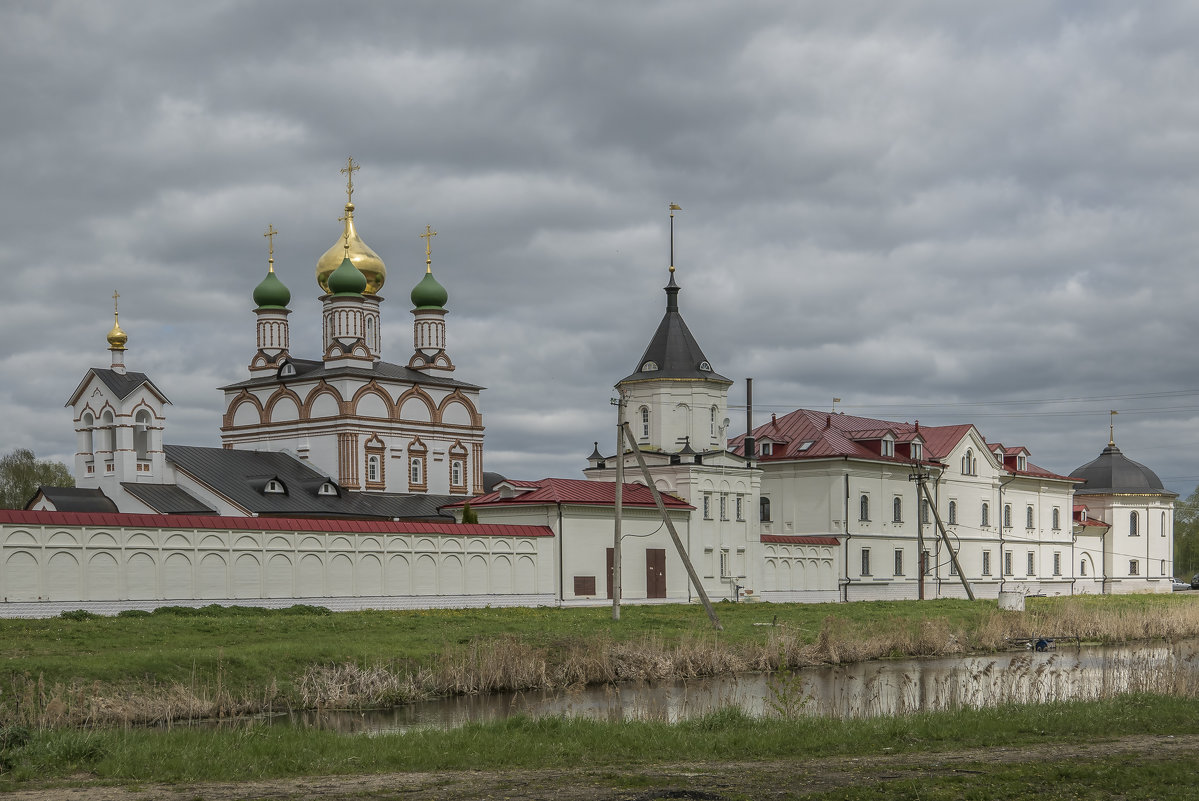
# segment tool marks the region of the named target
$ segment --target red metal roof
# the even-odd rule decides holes
[[[800,545],[836,545],[840,544],[840,540],[836,537],[830,536],[805,536],[773,535],[763,534],[760,538],[763,543],[789,544]]]
[[[460,507],[468,501],[473,509],[486,506],[552,504],[561,503],[612,506],[615,502],[615,483],[580,479],[547,478],[534,482],[522,482],[522,485],[531,485],[537,488],[509,498],[502,498],[498,490],[450,505],[446,508]],[[622,506],[655,507],[650,489],[646,485],[625,483],[622,496]],[[674,495],[667,493],[661,493],[664,505],[668,508],[679,509],[694,509],[691,505]]]
[[[867,441],[876,440],[888,432],[894,434],[898,442],[906,442],[918,436],[924,439],[922,464],[943,461],[974,427],[970,424],[942,426],[922,426],[918,423],[895,422],[844,414],[799,409],[755,428],[753,432],[755,439],[776,442],[772,454],[755,457],[760,462],[833,458],[857,458],[910,464],[911,460],[899,454],[888,457],[867,446]],[[1074,479],[1048,471],[1028,462],[1025,470],[1005,469],[1012,474],[1038,478],[1069,481]],[[744,449],[744,434],[729,441],[729,449],[741,454]],[[1025,447],[1017,446],[1003,449],[1008,454],[1029,453]],[[811,441],[811,446],[801,450],[802,443]],[[993,455],[996,445],[988,445]]]
[[[206,515],[178,515],[10,510],[0,510],[0,524],[64,526],[88,526],[102,528],[173,529],[272,531],[378,534],[444,534],[464,536],[495,536],[540,537],[554,536],[552,530],[545,526],[498,524],[464,524],[398,521],[358,520],[319,518],[233,517]]]

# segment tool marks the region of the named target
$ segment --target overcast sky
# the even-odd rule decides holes
[[[989,441],[1028,446],[1035,464],[1066,473],[1099,455],[1115,408],[1117,445],[1185,495],[1199,482],[1199,379],[1195,311],[1199,304],[1199,4],[1191,2],[701,2],[109,2],[8,2],[0,6],[1,201],[0,412],[3,453],[20,446],[70,463],[76,445],[66,401],[88,367],[108,365],[113,289],[119,290],[129,369],[147,373],[169,397],[166,442],[218,446],[221,385],[245,378],[255,342],[252,291],[267,269],[266,225],[277,227],[276,271],[292,293],[292,354],[318,356],[320,309],[315,262],[340,236],[347,156],[360,163],[354,197],[359,234],[385,260],[384,359],[405,364],[412,350],[409,292],[424,272],[423,228],[434,226],[433,271],[448,291],[447,344],[459,378],[485,386],[486,468],[516,478],[577,477],[594,440],[613,450],[612,384],[633,370],[663,312],[669,250],[667,204],[677,202],[675,259],[683,314],[717,372],[737,380],[729,396],[734,432],[744,428],[745,377],[753,377],[756,422],[800,407],[826,409],[926,424],[974,422]]]

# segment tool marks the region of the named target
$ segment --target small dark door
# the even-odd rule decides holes
[[[607,588],[607,598],[613,598],[614,568],[614,548],[606,548],[606,574],[607,580],[606,584]]]
[[[646,549],[646,582],[648,598],[666,598],[666,549]]]

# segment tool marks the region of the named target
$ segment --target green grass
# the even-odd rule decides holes
[[[217,687],[240,698],[272,698],[274,703],[296,703],[296,682],[308,666],[351,663],[362,667],[381,666],[399,674],[435,670],[448,659],[465,660],[468,653],[487,653],[486,644],[507,637],[541,653],[548,664],[570,652],[603,649],[620,642],[649,642],[651,647],[669,648],[684,641],[714,643],[732,649],[767,646],[780,631],[802,642],[813,642],[825,626],[854,641],[917,629],[933,620],[967,637],[1000,616],[993,601],[940,600],[836,604],[717,604],[725,630],[715,633],[699,605],[625,606],[620,621],[612,621],[609,608],[537,608],[356,612],[335,614],[312,607],[272,610],[239,607],[171,608],[107,618],[77,612],[46,620],[0,619],[0,722],[16,699],[36,682],[43,705],[54,693],[53,688],[99,684],[115,687]],[[1159,610],[1199,609],[1199,596],[1173,595],[1028,599],[1028,616],[1067,610],[1104,610],[1114,619],[1135,614],[1160,618]]]
[[[0,753],[7,770],[0,777],[0,789],[10,789],[32,780],[45,782],[85,773],[101,781],[132,782],[242,781],[293,776],[502,768],[590,768],[644,766],[692,761],[748,761],[879,754],[932,754],[963,749],[1102,740],[1122,736],[1199,734],[1199,700],[1156,696],[1133,696],[1107,700],[923,714],[897,718],[845,721],[806,719],[761,721],[731,708],[683,723],[639,722],[613,723],[557,718],[535,720],[521,717],[447,731],[429,730],[372,737],[281,727],[151,730],[52,730],[18,733]],[[1004,767],[1014,788],[1029,776],[1027,769]]]

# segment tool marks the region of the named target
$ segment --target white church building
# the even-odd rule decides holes
[[[219,448],[165,444],[168,397],[149,377],[124,364],[129,340],[116,315],[107,337],[110,365],[89,369],[67,402],[77,436],[76,488],[43,487],[23,511],[0,512],[0,614],[37,616],[85,606],[107,612],[176,604],[316,604],[336,609],[606,603],[613,593],[617,463],[624,472],[620,574],[623,600],[642,603],[694,601],[697,594],[646,485],[655,486],[704,592],[713,599],[818,602],[1028,594],[1063,594],[1171,591],[1174,498],[1151,470],[1126,458],[1111,441],[1099,458],[1065,475],[1036,466],[1026,448],[989,441],[972,425],[933,426],[798,409],[733,437],[728,410],[729,379],[716,371],[682,317],[675,267],[670,264],[664,315],[630,374],[615,382],[636,448],[604,455],[597,443],[580,478],[508,479],[485,472],[481,387],[459,379],[446,345],[447,290],[433,277],[429,227],[424,231],[426,271],[410,294],[413,346],[403,362],[384,361],[382,297],[387,268],[356,231],[351,161],[341,237],[316,262],[323,348],[314,359],[290,351],[291,295],[274,270],[273,228],[268,228],[268,270],[254,291],[255,338],[246,379],[225,386]],[[467,503],[480,522],[463,524]]]

